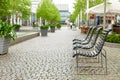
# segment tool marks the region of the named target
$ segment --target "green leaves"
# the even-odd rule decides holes
[[[47,25],[42,25],[44,26],[40,26],[40,29],[48,29],[50,27]]]
[[[20,13],[21,15],[20,14],[21,18],[23,18],[28,19],[31,13],[31,4],[30,0],[21,0],[21,3],[19,3],[16,9],[16,13]]]
[[[120,34],[113,33],[109,35],[108,35],[106,40],[107,42],[116,43],[120,43]]]
[[[10,14],[10,13],[9,9],[10,11],[10,6],[9,8],[10,4],[9,2],[11,1],[7,0],[0,0],[0,18]]]
[[[74,5],[74,10],[71,16],[70,20],[73,22],[74,22],[81,10],[84,10],[86,0],[76,0],[76,3]]]
[[[22,26],[18,24],[13,24],[13,27],[16,28],[20,28]]]
[[[82,18],[83,19],[85,20],[86,18],[86,14],[85,13],[87,5],[87,1],[86,3],[87,0],[76,0],[76,3],[74,5],[74,10],[71,16],[70,20],[73,22],[75,21],[78,15],[79,13],[80,15],[80,11],[84,12],[81,14],[83,15]],[[103,0],[89,0],[89,7],[92,7],[99,4],[103,2]]]
[[[59,23],[56,25],[59,30],[61,28],[61,24]]]
[[[42,3],[39,4],[37,11],[37,18],[41,18],[40,17],[45,20],[52,22],[59,22],[60,20],[60,15],[59,11],[56,7],[51,1],[52,0],[42,0]]]
[[[9,39],[14,39],[16,35],[16,34],[13,29],[14,29],[14,27],[10,25],[6,22],[4,22],[0,21],[0,37],[4,37],[2,38],[7,37],[11,38]]]
[[[55,26],[56,25],[52,24],[51,23],[50,28],[55,28]]]
[[[22,15],[19,15],[23,18],[28,18],[30,15],[31,8],[30,10],[31,3],[30,0],[0,0],[0,15],[1,13],[0,18],[7,16],[9,16],[14,14],[18,14],[18,13]]]

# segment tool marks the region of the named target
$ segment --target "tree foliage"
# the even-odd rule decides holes
[[[55,5],[50,1],[52,0],[42,0],[42,3],[39,4],[37,11],[37,18],[41,18],[40,17],[45,20],[52,22],[59,22],[60,20],[60,15],[59,11]]]
[[[10,1],[8,0],[0,0],[0,19],[2,17],[10,14],[10,10],[9,12],[10,8],[9,5],[10,7]]]
[[[28,18],[28,17],[30,14],[31,9],[30,8],[31,4],[30,0],[0,0],[0,15],[1,13],[0,18],[7,17],[11,15],[17,14],[17,13],[21,14],[21,17],[24,18]]]
[[[87,0],[76,0],[76,2],[74,4],[74,10],[71,16],[70,20],[73,22],[75,21],[78,15],[79,13],[80,15],[80,11],[84,12],[81,14],[83,15],[82,18],[83,19],[85,20],[86,18],[86,14],[85,14],[87,2]],[[89,0],[89,7],[92,7],[99,4],[103,2],[103,0]]]
[[[31,14],[31,4],[30,0],[22,0],[21,4],[19,5],[17,9],[19,14],[20,12],[22,14],[21,17],[23,18],[27,18],[28,19]]]

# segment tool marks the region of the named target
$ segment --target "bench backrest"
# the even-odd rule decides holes
[[[90,26],[88,30],[87,35],[85,39],[86,41],[87,39],[90,34],[92,30],[93,26]]]
[[[94,36],[94,38],[92,38],[91,43],[92,45],[96,45],[95,44],[100,33],[102,29],[102,27],[98,27]]]
[[[89,43],[91,40],[93,36],[94,31],[98,28],[95,26],[93,27],[92,28],[92,29],[87,39],[87,43]]]
[[[103,47],[107,36],[110,31],[113,31],[110,29],[106,30],[104,30],[102,34],[101,34],[97,40],[97,43],[95,45],[95,51],[97,54],[95,55],[98,55],[101,51]]]

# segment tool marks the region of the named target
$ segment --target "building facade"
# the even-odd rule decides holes
[[[66,24],[66,22],[70,17],[69,7],[68,4],[55,4],[56,6],[59,10],[61,17],[61,24]]]
[[[32,12],[29,20],[22,20],[22,25],[25,26],[32,26],[33,23],[38,23],[36,24],[41,25],[41,19],[37,19],[36,17],[36,13],[37,9],[39,3],[43,3],[41,1],[43,0],[31,0],[32,5],[31,8],[31,12]],[[59,11],[61,16],[61,22],[62,24],[66,24],[66,19],[67,21],[70,17],[69,7],[68,4],[55,4]],[[51,0],[51,1],[52,1],[53,0]]]

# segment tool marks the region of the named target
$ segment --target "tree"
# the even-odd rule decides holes
[[[60,20],[60,14],[58,9],[52,2],[51,9],[49,7],[50,12],[49,10],[51,17],[50,18],[50,22],[60,22],[61,18]]]
[[[74,22],[80,12],[80,11],[84,12],[83,14],[82,12],[83,17],[82,15],[82,19],[86,20],[84,19],[86,19],[85,10],[86,12],[86,1],[88,0],[76,0],[76,3],[74,5],[74,10],[71,16],[71,21]],[[89,0],[89,4],[90,6],[88,7],[92,7],[99,4],[103,2],[103,0]]]
[[[0,0],[0,18],[10,15],[10,0]]]
[[[26,18],[30,15],[30,8],[31,4],[30,0],[0,0],[0,15],[1,13],[0,18],[4,18],[8,17],[12,15],[14,15],[18,13],[22,14],[21,17]]]
[[[31,4],[30,0],[22,0],[21,4],[19,5],[17,9],[19,14],[20,12],[22,14],[21,17],[22,18],[28,19],[31,14]]]
[[[86,6],[85,7],[86,0],[76,0],[76,3],[74,3],[74,10],[71,16],[71,21],[74,22],[81,10],[82,11],[84,12],[84,10]]]
[[[43,0],[41,4],[40,2],[39,5],[37,9],[37,18],[41,18],[40,17],[44,20],[46,20],[50,22],[56,22],[60,21],[60,16],[59,11],[55,5],[50,1],[52,0]]]

